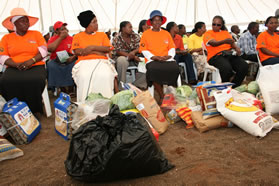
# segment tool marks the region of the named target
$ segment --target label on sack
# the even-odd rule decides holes
[[[56,130],[62,134],[62,135],[67,136],[67,113],[66,113],[59,109],[55,108],[55,126]]]
[[[39,122],[38,121],[33,115],[28,107],[29,106],[26,106],[14,115],[14,118],[16,121],[27,135],[29,135],[39,126]]]

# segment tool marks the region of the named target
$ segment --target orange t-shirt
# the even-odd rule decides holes
[[[215,39],[213,40],[220,41],[228,38],[232,38],[231,34],[227,31],[214,32],[213,30],[209,30],[204,34],[203,39],[203,41],[207,49],[207,53],[208,53],[207,57],[207,61],[208,61],[214,56],[220,52],[226,50],[230,50],[232,48],[230,44],[224,44],[217,46],[213,47],[215,46],[207,45],[207,44],[209,41]]]
[[[279,35],[275,34],[275,32],[273,36],[271,35],[266,31],[263,31],[257,38],[257,49],[264,48],[265,48],[275,53],[279,53]],[[272,57],[275,57],[273,56],[267,55],[261,52],[261,50],[259,50],[259,56],[261,61],[263,61]]]
[[[27,60],[29,60],[38,54],[39,50],[38,51],[38,47],[43,46],[47,46],[45,40],[40,32],[36,31],[29,30],[24,36],[17,35],[15,32],[8,34],[7,34],[2,38],[0,46],[0,55],[6,55],[12,58],[12,60],[16,63],[21,63]],[[32,65],[33,66],[42,65],[46,64],[43,61],[39,61]]]
[[[175,45],[171,36],[168,32],[164,30],[160,30],[159,32],[152,31],[152,29],[148,29],[150,30],[146,30],[143,34],[140,41],[140,45],[139,52],[145,51],[146,50],[152,53],[153,55],[158,56],[166,56],[168,55],[168,51],[172,48],[175,48]]]
[[[75,35],[74,34],[72,46],[71,50],[73,50],[79,48],[83,49],[91,45],[100,46],[107,46],[112,47],[112,46],[107,36],[104,32],[96,32],[93,34],[87,34],[86,32],[82,32]],[[95,59],[108,59],[107,57],[95,54],[89,54],[91,55],[83,56],[78,56],[78,61],[77,59],[76,64],[80,61],[82,60]]]
[[[174,38],[173,38],[175,45],[176,49],[184,50],[184,46],[182,38],[180,35],[176,34]]]

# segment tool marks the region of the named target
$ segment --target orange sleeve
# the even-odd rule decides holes
[[[77,34],[75,35],[74,35],[72,43],[71,50],[72,51],[75,49],[80,48],[79,37],[79,35]]]
[[[169,33],[167,33],[169,42],[168,49],[169,50],[172,48],[176,48],[174,43],[173,39]]]
[[[263,33],[259,34],[259,36],[257,38],[257,44],[256,49],[264,48],[268,47],[266,45],[266,39],[264,35],[264,33]]]
[[[139,51],[140,53],[145,50],[147,50],[147,46],[146,33],[143,33],[142,38],[141,36]]]
[[[210,32],[208,31],[206,32],[205,33],[203,39],[205,46],[210,40],[214,39],[214,38]]]
[[[106,34],[105,33],[101,33],[103,34],[103,46],[107,46],[112,47],[111,43]]]
[[[4,35],[0,43],[0,55],[10,55],[8,54],[7,45],[7,41],[8,39],[6,34],[5,37]]]
[[[43,46],[47,46],[46,42],[44,38],[40,32],[36,32],[36,37],[38,45],[38,47]]]

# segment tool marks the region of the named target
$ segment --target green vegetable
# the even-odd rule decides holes
[[[255,95],[259,92],[259,87],[256,81],[251,81],[248,85],[248,92]]]
[[[101,93],[91,93],[87,96],[86,100],[88,101],[92,101],[98,99],[109,99],[104,97],[103,97]]]
[[[248,87],[246,86],[248,85],[245,84],[241,85],[235,88],[235,90],[239,91],[240,92],[247,92]]]
[[[180,96],[181,97],[190,97],[192,93],[192,88],[190,86],[186,85],[183,85],[177,88],[176,89],[176,95]]]
[[[130,90],[125,90],[120,92],[119,92],[113,96],[111,98],[112,103],[118,105],[118,106],[121,111],[123,110],[134,109],[135,107],[133,103],[132,104],[132,100],[134,96],[133,92]]]
[[[196,99],[198,96],[195,88],[192,92],[192,93],[190,97],[194,99]]]

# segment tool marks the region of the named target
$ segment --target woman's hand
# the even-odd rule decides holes
[[[154,61],[162,61],[162,57],[160,56],[152,56],[150,59]]]
[[[72,55],[74,56],[70,56],[67,60],[66,63],[71,63],[77,59],[75,55]]]
[[[127,57],[128,57],[128,60],[132,60],[135,59],[135,53],[134,52],[130,52]]]
[[[81,55],[84,56],[88,55],[92,53],[92,48],[93,47],[89,46],[87,47],[83,49],[82,48]]]
[[[17,68],[20,70],[26,70],[30,68],[31,68],[31,67],[34,63],[35,62],[31,59],[30,59],[26,61],[24,61],[24,62],[19,64]]]
[[[173,56],[168,56],[170,55],[166,56],[162,56],[162,61],[166,61],[172,57]]]
[[[136,55],[134,59],[136,63],[137,62],[140,62],[141,61],[139,57],[137,56]]]
[[[241,51],[239,47],[236,47],[235,49],[236,51],[236,53],[239,57],[241,55]]]

